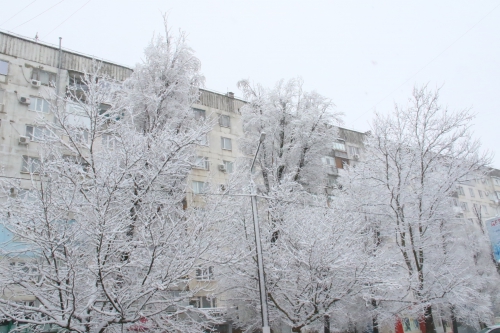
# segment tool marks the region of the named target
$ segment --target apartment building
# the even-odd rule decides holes
[[[29,189],[30,169],[31,162],[37,159],[39,141],[44,135],[44,129],[36,126],[36,119],[41,116],[50,121],[55,118],[51,112],[48,97],[55,94],[65,94],[67,90],[78,91],[86,90],[84,84],[78,79],[86,70],[90,70],[95,60],[101,62],[101,71],[115,80],[123,81],[131,75],[133,70],[128,67],[48,44],[10,33],[0,32],[0,176],[19,179]],[[223,187],[233,171],[236,159],[241,156],[238,147],[238,138],[243,135],[239,110],[246,102],[235,97],[233,93],[223,94],[208,90],[201,90],[200,99],[191,107],[196,116],[205,118],[213,124],[212,130],[199,142],[197,164],[192,170],[186,191],[187,202],[196,204],[196,197],[204,191],[208,183]],[[202,293],[190,300],[189,304],[215,312],[225,304]],[[192,283],[215,284],[213,268],[195,270],[194,274],[195,278]],[[0,243],[9,240],[9,233],[0,226]],[[30,295],[18,296],[19,301],[31,302],[35,301]],[[220,331],[231,332],[231,325],[220,326]]]
[[[485,172],[485,176],[481,178],[472,178],[457,184],[457,189],[453,201],[458,216],[464,218],[473,225],[476,224],[484,227],[484,221],[490,218],[500,215],[500,170],[493,169],[489,169]]]

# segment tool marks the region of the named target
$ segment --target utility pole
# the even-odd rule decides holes
[[[262,325],[262,333],[270,333],[268,309],[264,270],[261,240],[260,232],[260,228],[257,209],[257,198],[256,187],[253,178],[254,165],[261,145],[265,138],[265,133],[261,133],[258,146],[252,162],[250,170],[251,172],[251,200],[253,217],[255,237],[256,249],[257,254],[258,270],[259,286],[261,307]]]

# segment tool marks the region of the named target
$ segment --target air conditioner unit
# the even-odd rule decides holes
[[[30,140],[30,138],[26,136],[20,136],[19,139],[19,144],[20,144],[24,145],[29,144]]]
[[[222,164],[218,165],[218,167],[219,171],[224,172],[228,171],[227,170],[225,165],[223,164]]]
[[[4,108],[4,104],[0,104],[0,113],[5,113]]]
[[[24,97],[20,97],[19,100],[20,103],[25,105],[29,105],[30,103],[30,98]]]
[[[11,188],[10,189],[10,196],[13,197],[17,197],[18,193],[18,192],[17,188],[13,188],[15,187]]]
[[[37,88],[41,86],[41,81],[36,80],[32,79],[31,82],[31,84],[32,86]]]
[[[354,154],[353,157],[354,160],[359,160],[359,155],[358,154]]]

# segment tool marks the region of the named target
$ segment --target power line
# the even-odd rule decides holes
[[[38,0],[35,0],[33,1],[23,8],[8,19],[1,24],[0,25],[1,26],[2,26],[6,23],[10,21],[11,19],[15,17],[27,8],[32,4]]]
[[[88,0],[88,1],[74,12],[62,22],[53,29],[46,35],[43,37],[45,38],[49,36],[50,34],[67,21],[74,15],[86,6],[91,0]]]
[[[14,29],[16,29],[29,22],[42,15],[48,11],[61,3],[65,1],[66,0],[61,0],[61,1],[57,3],[41,13],[32,18],[25,22],[13,28]]]
[[[495,10],[500,6],[500,4],[498,4],[478,21],[469,28],[469,29],[456,39],[438,54],[412,75],[404,82],[395,89],[391,91],[391,92],[381,99],[368,110],[363,113],[351,122],[351,126],[360,118],[369,112],[379,104],[389,97],[412,79],[449,49],[457,42],[470,32],[474,28],[493,12]]]

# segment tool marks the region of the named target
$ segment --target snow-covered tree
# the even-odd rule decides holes
[[[0,210],[2,223],[12,235],[12,244],[1,248],[0,287],[3,293],[0,303],[1,319],[25,323],[38,330],[46,330],[50,324],[55,328],[78,332],[108,332],[128,330],[145,330],[167,332],[196,332],[210,316],[189,306],[189,298],[210,284],[196,281],[195,270],[208,270],[211,258],[217,258],[218,241],[223,233],[220,214],[208,209],[183,209],[188,174],[194,161],[196,141],[210,129],[210,125],[194,118],[190,105],[199,98],[198,88],[203,79],[199,71],[200,63],[186,43],[184,34],[174,39],[167,29],[165,37],[156,37],[146,49],[144,62],[138,65],[131,77],[121,84],[101,74],[98,64],[80,79],[86,85],[83,91],[70,86],[66,96],[52,96],[51,102],[55,123],[40,119],[39,126],[44,126],[48,135],[39,144],[39,156],[25,161],[25,171],[30,174],[30,181],[3,181]]]
[[[316,92],[307,92],[303,90],[303,83],[301,79],[292,79],[287,82],[280,80],[273,89],[264,88],[260,85],[252,85],[248,80],[239,81],[239,85],[249,103],[241,109],[245,135],[241,145],[243,151],[252,156],[259,141],[260,132],[266,133],[266,138],[262,145],[261,152],[257,158],[258,171],[263,182],[262,193],[270,193],[281,185],[291,181],[301,185],[311,192],[320,194],[326,182],[326,174],[322,165],[321,157],[331,150],[331,143],[337,135],[335,125],[341,123],[341,113],[334,111],[332,101]]]
[[[371,266],[365,253],[362,221],[341,208],[342,202],[333,205],[337,208],[326,207],[323,200],[313,200],[306,192],[302,192],[294,198],[289,195],[282,198],[275,197],[271,200],[274,204],[270,208],[264,197],[260,206],[261,229],[266,285],[271,324],[276,328],[284,324],[292,328],[292,332],[299,332],[303,329],[322,327],[325,316],[329,315],[333,318],[345,316],[350,303],[358,300],[369,276]],[[237,230],[234,234],[239,236],[234,242],[248,251],[248,258],[226,269],[227,276],[221,285],[230,289],[228,295],[238,305],[253,314],[249,317],[239,316],[240,324],[250,330],[260,326],[260,310],[257,268],[255,257],[254,242],[251,214],[248,209],[239,216],[246,220],[239,221]],[[280,236],[272,243],[274,229],[272,221],[265,216],[279,215],[281,220]],[[240,203],[249,208],[250,204],[248,199]],[[337,325],[338,321],[332,319],[332,325]]]
[[[464,321],[475,316],[475,319],[488,320],[489,306],[488,296],[480,293],[481,287],[485,282],[471,267],[473,263],[463,219],[457,218],[452,202],[457,183],[480,173],[489,160],[488,156],[479,153],[480,143],[472,138],[471,123],[473,116],[469,110],[451,112],[438,104],[438,91],[430,91],[425,87],[415,89],[407,107],[396,106],[394,112],[388,115],[377,114],[372,126],[372,130],[365,143],[366,149],[365,160],[354,168],[342,179],[344,187],[351,197],[353,207],[369,217],[369,222],[381,241],[381,245],[388,254],[399,274],[400,294],[387,294],[387,290],[374,289],[374,299],[378,299],[382,306],[393,306],[399,302],[400,312],[412,312],[425,318],[426,332],[435,332],[432,309],[467,308],[469,313],[462,312]]]
[[[327,175],[321,159],[332,150],[332,143],[336,137],[336,126],[340,121],[340,114],[333,111],[333,105],[331,101],[315,92],[303,92],[301,80],[294,79],[287,82],[279,81],[274,89],[267,89],[259,85],[252,86],[247,80],[239,83],[249,103],[241,109],[245,135],[241,143],[244,152],[253,157],[261,132],[267,133],[256,159],[256,172],[252,174],[241,175],[240,180],[253,178],[258,185],[259,197],[259,211],[267,294],[271,322],[274,328],[286,323],[295,333],[307,328],[322,326],[325,315],[344,313],[347,302],[359,294],[365,283],[364,279],[367,265],[360,220],[342,208],[343,202],[340,198],[329,207],[324,196],[327,183]],[[249,198],[242,198],[232,202],[242,211],[233,222],[235,239],[233,243],[247,250],[247,259],[227,268],[227,277],[221,285],[229,289],[228,294],[239,308],[250,309],[251,316],[239,313],[239,324],[250,330],[260,326],[259,314],[258,278]],[[248,187],[248,182],[238,186],[243,189]]]

